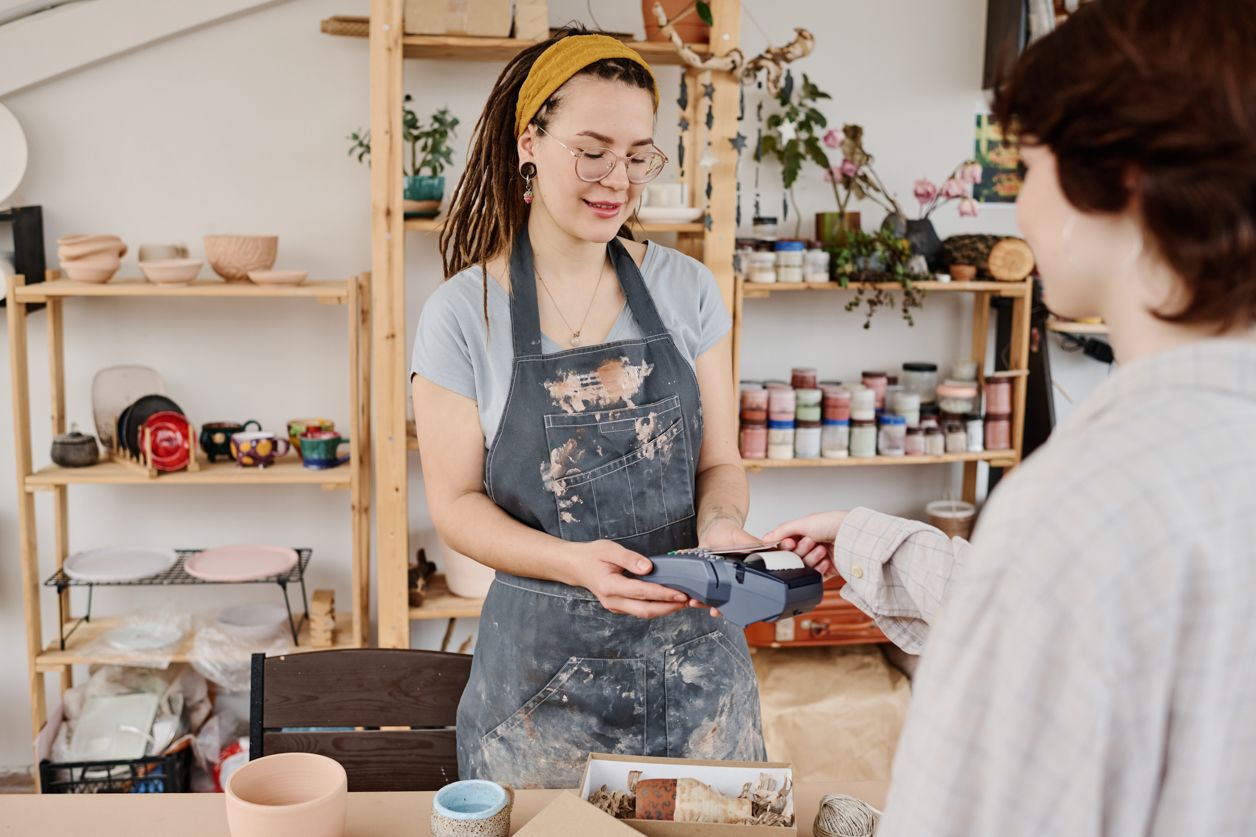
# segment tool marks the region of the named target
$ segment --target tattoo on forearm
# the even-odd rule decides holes
[[[703,519],[698,532],[699,538],[703,537],[712,525],[719,521],[724,520],[731,522],[740,527],[744,524],[745,514],[739,509],[722,505],[717,505],[703,510]]]

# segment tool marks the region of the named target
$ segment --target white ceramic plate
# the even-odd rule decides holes
[[[94,582],[120,582],[136,580],[159,574],[169,569],[177,560],[177,554],[173,549],[157,547],[111,547],[78,552],[68,557],[64,565],[65,574],[75,580]]]
[[[697,220],[703,216],[704,210],[700,207],[641,207],[636,214],[643,223],[687,223]]]
[[[98,438],[105,449],[110,451],[115,441],[117,419],[123,410],[142,396],[152,394],[167,395],[166,385],[158,372],[149,367],[140,365],[121,365],[104,368],[98,371],[93,378],[92,391],[93,414]]]
[[[160,622],[148,622],[111,629],[102,636],[102,640],[117,650],[132,652],[148,652],[157,651],[173,646],[183,638],[183,632],[174,625]]]
[[[191,556],[185,561],[185,568],[189,575],[208,581],[225,582],[241,582],[269,578],[289,571],[297,564],[298,556],[294,549],[260,545],[241,545],[209,549]]]
[[[263,604],[259,603],[238,605],[227,609],[218,615],[216,624],[222,631],[240,639],[248,641],[263,641],[278,635],[288,626],[288,609],[276,604]]]
[[[0,206],[4,205],[8,198],[14,194],[21,183],[28,163],[28,150],[25,135],[15,116],[4,105],[0,103]]]

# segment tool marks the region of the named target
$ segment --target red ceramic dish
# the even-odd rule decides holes
[[[161,411],[153,414],[144,422],[143,428],[148,430],[151,436],[152,458],[153,467],[164,472],[181,470],[188,465],[190,455],[189,426],[186,417],[173,411]]]

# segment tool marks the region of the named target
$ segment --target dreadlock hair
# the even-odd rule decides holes
[[[477,263],[482,268],[484,317],[488,323],[488,260],[510,249],[520,229],[527,223],[529,207],[523,200],[524,184],[519,172],[515,120],[518,95],[537,58],[556,41],[575,35],[599,34],[572,24],[551,37],[520,52],[508,63],[496,81],[473,132],[466,165],[453,194],[447,219],[438,241],[446,279]],[[654,81],[647,70],[632,60],[617,58],[599,60],[575,74],[616,82],[654,92]],[[561,86],[541,107],[530,123],[546,129],[561,103]]]

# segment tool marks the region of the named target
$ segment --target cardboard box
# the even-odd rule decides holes
[[[612,790],[626,791],[629,770],[642,770],[642,778],[692,778],[704,782],[727,796],[738,797],[746,783],[755,784],[763,773],[770,774],[781,787],[786,780],[794,781],[790,764],[723,761],[708,761],[640,756],[627,756],[590,753],[580,788],[580,798],[587,801],[591,793],[603,785]],[[795,827],[694,823],[644,820],[621,820],[636,831],[651,837],[797,837],[797,813],[795,809]]]
[[[404,28],[405,34],[436,35],[462,35],[503,38],[510,36],[512,25],[512,0],[405,0],[403,10]]]
[[[582,800],[573,792],[565,791],[544,808],[516,833],[515,837],[553,837],[557,835],[597,835],[601,837],[638,837],[639,832]]]

